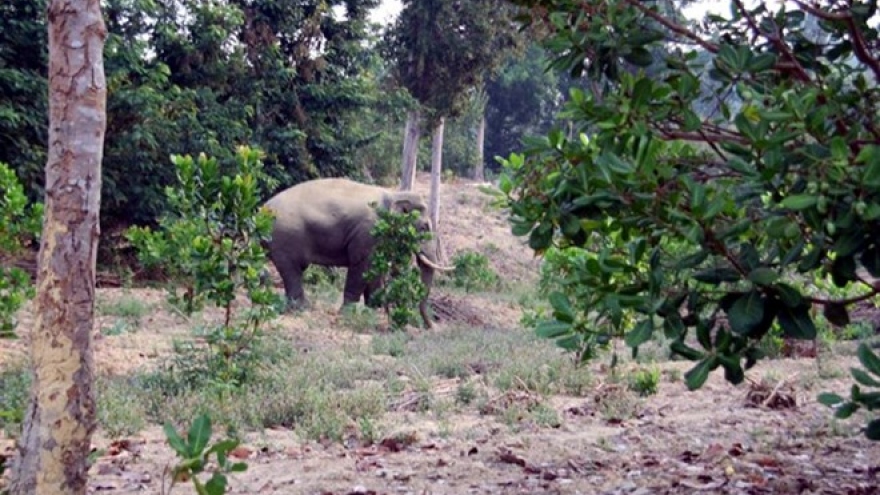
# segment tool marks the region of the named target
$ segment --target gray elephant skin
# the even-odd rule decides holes
[[[303,272],[312,264],[333,267],[348,267],[343,296],[343,305],[356,303],[363,297],[366,304],[371,305],[371,297],[379,286],[379,281],[367,282],[364,277],[376,241],[370,233],[378,219],[372,204],[403,213],[420,211],[417,227],[421,232],[431,230],[426,203],[419,194],[403,191],[394,191],[341,178],[328,178],[303,182],[280,192],[265,203],[275,216],[272,237],[268,244],[269,257],[281,275],[289,305],[299,306],[307,304],[303,286]],[[417,259],[422,281],[430,291],[435,269],[445,269],[437,264],[436,244],[429,240],[422,247]],[[427,314],[427,297],[420,302],[420,312],[427,328],[432,326]]]

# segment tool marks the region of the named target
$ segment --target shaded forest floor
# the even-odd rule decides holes
[[[174,398],[142,377],[161,367],[175,352],[174,341],[193,341],[194,330],[221,317],[209,310],[187,319],[169,308],[160,289],[100,289],[95,334],[100,427],[96,438],[90,492],[114,494],[161,493],[163,471],[174,459],[158,423],[168,420],[182,427],[197,411],[209,410],[222,426],[236,428],[245,440],[233,457],[248,462],[248,471],[232,476],[230,494],[455,494],[556,493],[564,494],[761,493],[879,493],[880,448],[864,439],[858,431],[866,417],[839,422],[814,399],[822,391],[849,394],[849,367],[855,365],[855,341],[822,341],[818,358],[764,360],[747,373],[748,382],[735,388],[716,372],[700,391],[688,392],[681,377],[691,363],[671,360],[664,342],[651,342],[636,361],[624,359],[616,370],[608,370],[609,355],[586,367],[574,368],[570,357],[521,327],[522,310],[541,304],[533,286],[538,262],[510,233],[503,217],[471,183],[445,186],[441,232],[449,256],[467,249],[482,252],[505,281],[503,290],[469,294],[439,283],[434,302],[455,310],[432,330],[384,331],[381,316],[367,311],[340,315],[338,283],[310,288],[314,308],[280,318],[271,333],[277,344],[266,356],[267,385],[233,406],[222,407],[202,394]],[[23,366],[24,341],[0,341],[0,371]],[[636,391],[644,373],[657,373],[658,393],[643,398]],[[23,311],[20,329],[29,328],[33,316]],[[0,454],[12,443],[0,434]],[[178,486],[173,493],[191,493],[188,486]]]

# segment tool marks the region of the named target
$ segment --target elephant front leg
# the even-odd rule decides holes
[[[349,267],[347,274],[343,292],[343,307],[349,304],[355,304],[360,301],[362,296],[368,297],[366,293],[367,283],[364,278],[364,274],[366,270],[366,263],[360,263]]]

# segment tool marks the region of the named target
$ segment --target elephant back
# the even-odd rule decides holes
[[[265,205],[276,215],[276,225],[292,225],[303,223],[327,222],[329,217],[339,220],[346,218],[356,218],[374,215],[369,203],[386,204],[389,192],[382,187],[364,184],[342,178],[326,178],[307,181],[293,186],[278,193],[267,201]]]

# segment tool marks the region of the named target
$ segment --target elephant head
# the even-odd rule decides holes
[[[420,270],[421,280],[427,290],[426,297],[419,303],[419,311],[427,328],[431,328],[432,324],[427,310],[428,298],[432,285],[435,271],[449,271],[454,268],[439,265],[439,245],[436,232],[432,228],[426,205],[421,195],[405,191],[389,193],[383,206],[395,212],[407,214],[415,211],[419,212],[416,222],[416,229],[420,232],[432,232],[431,238],[423,242],[416,256],[417,264]]]

